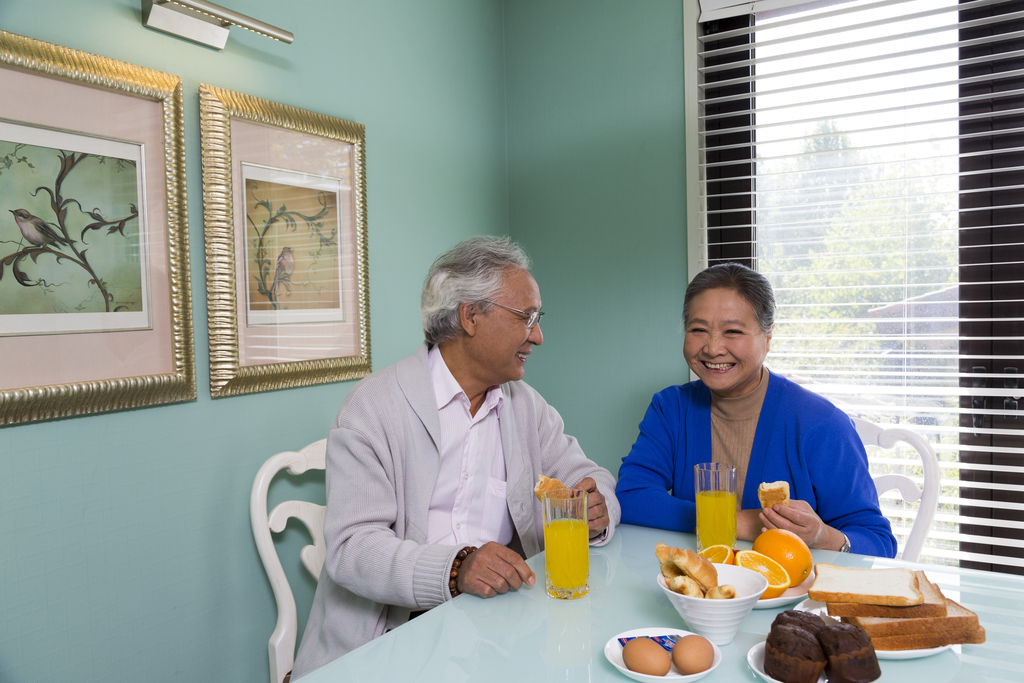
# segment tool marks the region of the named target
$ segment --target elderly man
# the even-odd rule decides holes
[[[532,490],[541,473],[587,492],[591,544],[607,543],[620,516],[613,475],[587,459],[574,438],[564,434],[562,418],[523,379],[528,356],[544,339],[540,328],[541,298],[524,252],[506,239],[479,236],[460,243],[435,261],[424,283],[421,306],[426,342],[411,356],[362,380],[347,394],[329,436],[327,450],[327,509],[324,527],[327,555],[294,669],[295,679],[463,592],[487,598],[537,581],[524,559],[543,550],[542,510]]]

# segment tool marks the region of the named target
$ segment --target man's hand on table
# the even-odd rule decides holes
[[[802,500],[791,500],[788,506],[778,504],[770,508],[766,508],[761,511],[760,517],[765,529],[783,529],[791,531],[797,535],[811,548],[838,550],[842,548],[845,542],[845,538],[841,532],[825,524],[807,502]]]
[[[605,531],[610,522],[604,496],[598,489],[595,479],[587,477],[574,486],[574,489],[588,492],[588,519],[589,537],[593,539]]]
[[[458,578],[458,588],[460,592],[473,594],[486,598],[512,590],[518,590],[523,583],[533,586],[536,580],[534,573],[518,553],[498,543],[490,541],[468,556],[462,563]]]

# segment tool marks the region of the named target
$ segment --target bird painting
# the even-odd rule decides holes
[[[10,210],[25,240],[37,247],[54,244],[70,244],[74,241],[70,241],[58,232],[48,223],[24,209]]]
[[[293,249],[285,245],[277,258],[275,274],[270,289],[270,300],[276,304],[278,297],[279,285],[283,282],[290,282],[290,276],[294,269],[294,262]]]

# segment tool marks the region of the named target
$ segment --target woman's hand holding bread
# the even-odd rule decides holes
[[[790,500],[788,506],[778,505],[771,508],[764,508],[759,515],[765,529],[784,529],[795,533],[811,548],[839,550],[845,545],[845,537],[841,532],[825,524],[805,500]]]

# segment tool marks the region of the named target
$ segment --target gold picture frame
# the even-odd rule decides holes
[[[0,426],[196,399],[187,225],[182,80],[173,75],[0,31],[0,199]],[[121,179],[103,184],[116,171]]]
[[[359,378],[371,373],[364,126],[202,83],[199,87],[210,359],[210,390],[214,398]]]

